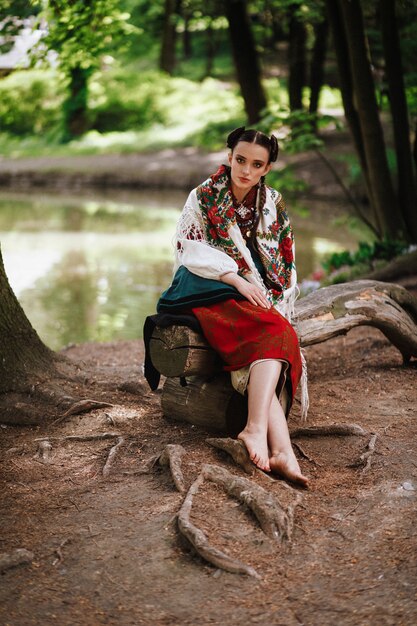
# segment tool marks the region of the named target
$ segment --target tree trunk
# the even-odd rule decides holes
[[[340,7],[334,0],[326,0],[326,9],[328,18],[332,33],[333,44],[336,55],[340,87],[345,115],[352,137],[361,167],[371,207],[373,208],[372,191],[369,179],[368,168],[365,154],[364,145],[358,114],[353,102],[353,90],[352,79],[349,61],[347,38],[343,23]],[[371,220],[376,231],[376,223],[375,218],[373,215]]]
[[[182,36],[183,42],[183,56],[185,60],[191,59],[192,55],[192,37],[189,28],[190,15],[188,9],[184,9],[183,14],[184,25],[183,38]]]
[[[63,106],[64,116],[64,140],[68,141],[85,133],[89,127],[89,122],[87,113],[88,97],[88,80],[92,71],[78,66],[70,70],[69,94]]]
[[[206,41],[206,76],[211,76],[212,72],[215,55],[215,32],[212,27],[211,18],[205,33]]]
[[[176,0],[165,0],[164,22],[163,26],[162,39],[160,58],[160,69],[170,74],[173,73],[176,63],[176,56],[175,52],[176,38],[175,15],[176,7],[177,5]]]
[[[386,151],[382,127],[380,121],[364,28],[362,11],[359,0],[339,0],[346,30],[355,106],[358,113],[369,177],[369,183],[372,190],[372,200],[380,236],[391,238],[401,237],[403,230],[403,224],[398,209],[387,160]]]
[[[416,119],[414,131],[413,151],[413,155],[414,165],[417,170],[417,121]]]
[[[400,46],[394,0],[380,0],[380,10],[384,55],[386,67],[386,75],[393,123],[398,175],[398,194],[399,204],[407,230],[406,234],[412,243],[417,243],[417,191],[411,149],[408,111],[405,93]]]
[[[288,59],[289,72],[288,85],[290,111],[301,110],[303,107],[302,97],[303,93],[303,88],[306,82],[306,30],[305,26],[298,18],[295,13],[298,5],[290,6],[289,36]]]
[[[27,382],[34,374],[42,372],[46,373],[51,371],[54,366],[54,353],[44,345],[30,323],[10,286],[6,275],[0,249],[0,390],[0,394],[19,389],[25,386]]]
[[[261,112],[267,105],[266,97],[261,82],[261,74],[258,55],[253,36],[247,8],[246,0],[228,0],[225,4],[226,12],[226,16],[228,20],[233,56],[238,80],[241,90],[249,123],[252,124],[258,122],[261,116]]]
[[[80,381],[77,377],[77,365],[64,357],[55,353],[45,346],[30,323],[10,286],[6,275],[0,249],[0,414],[2,423],[21,424],[38,424],[61,415],[64,410],[70,415],[85,411],[85,407],[79,410],[74,407],[79,406],[79,396],[72,396],[69,390],[69,383],[74,382],[78,393]],[[95,408],[96,402],[89,400],[89,410]]]
[[[315,36],[310,67],[310,93],[309,112],[313,114],[317,113],[320,93],[320,91],[324,81],[324,67],[327,49],[328,31],[328,22],[326,18],[323,21],[315,25],[314,30]]]

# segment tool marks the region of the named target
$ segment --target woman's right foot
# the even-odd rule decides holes
[[[269,472],[270,470],[269,454],[267,442],[266,434],[258,431],[252,431],[246,428],[236,437],[243,442],[248,452],[251,461],[261,470]]]
[[[302,474],[297,459],[293,453],[279,452],[279,453],[272,455],[269,460],[271,471],[287,479],[304,487],[308,487],[309,479]]]

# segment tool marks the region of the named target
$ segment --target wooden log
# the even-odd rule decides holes
[[[388,339],[402,354],[404,361],[409,361],[412,356],[417,357],[417,300],[404,288],[398,285],[368,280],[359,280],[349,283],[324,287],[299,300],[296,306],[296,320],[294,325],[303,347],[319,343],[346,333],[353,328],[362,325],[369,325],[381,330]]]
[[[236,434],[243,428],[247,417],[247,400],[235,391],[230,382],[230,374],[221,373],[221,363],[204,338],[186,327],[174,326],[169,328],[156,330],[151,341],[151,357],[155,366],[167,379],[164,386],[161,401],[164,414],[169,418]],[[299,300],[296,305],[296,316],[294,324],[302,347],[316,344],[346,333],[356,326],[369,325],[380,329],[393,345],[399,349],[405,362],[417,354],[417,300],[405,289],[398,285],[368,280],[363,280],[322,288]],[[183,387],[177,377],[181,377],[187,378],[187,386]]]
[[[166,418],[187,422],[215,430],[228,431],[233,434],[240,432],[246,423],[247,417],[247,399],[233,389],[230,380],[230,374],[222,373],[210,379],[198,377],[186,378],[187,386],[182,386],[178,378],[167,378],[164,384],[161,400],[162,410]]]
[[[398,285],[368,280],[362,280],[322,288],[300,299],[296,304],[296,315],[294,325],[303,348],[347,333],[352,328],[362,325],[369,325],[380,329],[393,345],[398,348],[406,362],[413,356],[417,358],[417,300],[404,288]],[[221,370],[221,363],[204,338],[186,327],[174,326],[166,329],[156,329],[150,343],[151,357],[156,368],[165,376],[188,376],[203,375],[209,377]]]
[[[222,363],[218,356],[202,336],[186,326],[173,326],[166,328],[156,328],[150,341],[150,355],[155,368],[163,375],[168,377],[181,376],[193,376],[203,374],[208,377],[222,371]]]

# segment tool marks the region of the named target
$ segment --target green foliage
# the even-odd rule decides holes
[[[38,70],[28,70],[13,73],[0,81],[0,128],[2,132],[7,132],[22,136],[30,134],[48,132],[57,128],[61,121],[61,108],[63,100],[63,91],[58,82],[56,72],[50,70],[46,71]]]
[[[291,166],[288,166],[279,171],[274,170],[268,173],[266,180],[267,184],[277,189],[286,196],[289,196],[293,194],[305,192],[308,186],[306,182],[301,180],[295,176]]]
[[[87,3],[82,0],[74,0],[70,3],[66,0],[38,0],[35,4],[42,4],[44,8],[40,15],[41,19],[45,19],[48,25],[47,35],[42,39],[37,51],[38,56],[45,58],[48,51],[53,50],[58,54],[60,66],[66,73],[72,68],[94,69],[99,67],[102,55],[111,50],[117,43],[121,45],[125,36],[133,32],[134,27],[128,24],[129,14],[120,10],[118,0],[91,0]]]
[[[180,78],[173,78],[156,71],[138,74],[134,66],[121,69],[114,69],[95,73],[90,80],[88,113],[93,131],[63,147],[57,145],[61,129],[61,108],[65,90],[54,71],[34,70],[17,72],[0,82],[0,129],[2,133],[0,153],[6,155],[75,154],[120,151],[127,152],[148,150],[187,145],[200,146],[208,150],[224,148],[224,138],[231,127],[244,123],[243,101],[235,89],[226,88],[222,82],[211,79],[198,83]],[[19,142],[16,137],[19,132],[25,139]],[[31,86],[36,81],[36,96]],[[38,137],[29,136],[38,132]]]
[[[328,272],[332,272],[346,266],[352,267],[357,266],[364,267],[368,270],[372,267],[375,262],[383,260],[388,261],[403,253],[407,249],[407,244],[402,241],[385,239],[376,241],[371,244],[366,242],[360,242],[357,251],[353,252],[345,251],[332,254],[323,264],[324,269]]]
[[[132,129],[141,129],[156,124],[162,124],[166,122],[166,116],[163,105],[164,99],[171,88],[169,81],[165,76],[154,72],[138,75],[128,70],[119,70],[117,71],[97,73],[90,82],[90,100],[89,104],[91,119],[91,127],[99,132],[124,131]]]
[[[263,130],[268,133],[275,130],[281,136],[281,143],[288,153],[296,153],[313,149],[322,148],[323,142],[318,135],[318,130],[331,124],[338,129],[340,128],[340,123],[333,115],[313,114],[303,110],[293,111],[272,105],[268,109],[262,119],[260,125]]]

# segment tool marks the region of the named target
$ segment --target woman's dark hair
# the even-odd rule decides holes
[[[239,127],[230,133],[227,138],[227,147],[233,151],[237,144],[242,141],[250,143],[255,143],[264,147],[269,153],[269,159],[268,163],[277,161],[279,148],[277,139],[274,135],[268,136],[262,132],[252,129],[245,129],[245,127]]]

